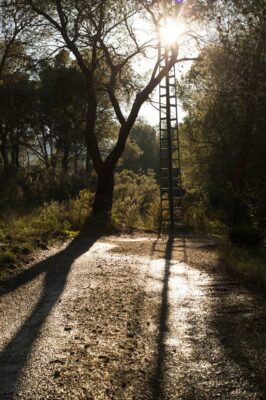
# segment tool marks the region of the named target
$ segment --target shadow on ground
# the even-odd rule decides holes
[[[90,249],[90,248],[99,237],[78,237],[71,242],[65,249],[41,262],[37,263],[31,268],[22,272],[15,277],[7,281],[3,289],[0,294],[1,296],[15,290],[21,286],[37,278],[40,274],[45,273],[45,277],[41,295],[36,307],[12,339],[0,354],[0,391],[1,399],[12,399],[17,389],[21,372],[27,360],[30,356],[32,348],[36,339],[40,332],[42,326],[55,304],[59,299],[64,290],[67,279],[71,266],[76,259]]]
[[[165,251],[164,256],[165,262],[164,269],[163,286],[161,294],[161,304],[159,318],[159,331],[157,341],[157,356],[154,376],[153,376],[152,380],[152,384],[153,400],[157,400],[163,397],[165,381],[165,358],[166,354],[165,341],[165,336],[167,332],[168,328],[167,323],[169,311],[168,291],[169,289],[169,280],[171,271],[170,270],[172,255],[174,239],[174,235],[170,233],[166,243]],[[154,242],[156,246],[153,246],[152,251],[155,252],[157,242]]]
[[[237,281],[218,268],[210,268],[204,259],[204,254],[214,250],[216,245],[193,242],[185,236],[175,238],[171,233],[165,244],[164,257],[165,261],[161,302],[158,320],[157,349],[154,372],[151,380],[152,400],[167,400],[174,399],[191,400],[227,398],[242,399],[266,399],[266,313],[265,296],[246,289]],[[197,270],[202,272],[206,279],[200,280],[200,275],[196,274],[199,278],[198,286],[201,292],[200,297],[189,296],[187,305],[188,313],[186,318],[187,328],[183,341],[184,346],[189,345],[190,351],[188,358],[178,359],[182,353],[179,348],[174,356],[169,354],[169,348],[166,344],[166,339],[170,326],[169,316],[172,311],[178,312],[169,301],[170,280],[173,273],[171,269],[171,261],[175,256],[175,247],[179,250],[179,262],[187,264],[191,275]],[[152,247],[152,251],[156,252],[157,241]],[[177,338],[182,332],[182,326],[180,331],[176,330]],[[199,261],[195,260],[198,251]],[[193,279],[188,284],[194,285]],[[182,365],[181,371],[178,365]],[[163,254],[160,248],[159,253]]]
[[[229,365],[237,371],[239,380],[246,381],[247,385],[254,395],[254,399],[266,399],[266,304],[264,294],[255,293],[242,287],[231,279],[226,280],[226,274],[224,281],[219,282],[210,287],[210,294],[213,299],[213,305],[210,317],[209,326],[214,331],[225,358],[230,362],[224,368],[225,377],[232,375]]]

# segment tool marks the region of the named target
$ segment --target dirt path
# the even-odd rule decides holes
[[[233,399],[266,399],[266,307],[265,296],[249,292],[237,282],[220,271],[211,240],[188,237],[166,238],[160,239],[152,235],[135,237],[126,236],[95,239],[79,238],[58,251],[51,251],[46,259],[24,269],[19,276],[0,288],[0,319],[1,323],[0,342],[0,399],[22,399],[87,400],[116,399],[120,400]]]

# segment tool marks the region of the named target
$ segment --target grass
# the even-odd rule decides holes
[[[0,219],[0,279],[11,273],[19,264],[23,263],[29,258],[33,251],[41,248],[45,249],[49,245],[57,241],[64,240],[75,237],[83,227],[88,230],[97,228],[90,217],[94,195],[87,190],[82,190],[76,198],[62,202],[52,201],[27,213],[8,213]],[[153,172],[146,173],[137,173],[125,170],[116,174],[116,181],[112,214],[112,223],[114,228],[119,229],[123,228],[140,229],[153,229],[158,226],[159,210],[159,188]]]
[[[4,278],[9,274],[20,264],[26,261],[34,250],[39,249],[45,249],[49,245],[57,241],[75,237],[83,226],[91,210],[93,196],[88,190],[82,190],[76,198],[61,203],[53,201],[35,209],[28,213],[19,215],[15,214],[2,217],[0,227],[0,279]]]
[[[245,247],[240,247],[233,244],[228,240],[224,240],[221,244],[219,248],[219,254],[221,259],[225,264],[225,265],[231,272],[235,273],[243,279],[246,283],[254,285],[264,290],[266,289],[266,254],[261,250],[251,250]]]

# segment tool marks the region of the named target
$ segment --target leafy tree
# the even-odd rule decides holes
[[[266,171],[266,160],[265,114],[263,110],[266,101],[265,50],[265,41],[266,25],[263,17],[264,7],[258,7],[258,2],[229,2],[225,5],[218,1],[211,3],[197,2],[200,9],[206,13],[202,16],[217,22],[212,42],[201,53],[200,60],[195,63],[184,81],[182,96],[183,103],[188,113],[183,132],[189,145],[190,155],[187,160],[195,165],[194,171],[190,170],[187,177],[191,186],[197,186],[207,195],[209,206],[214,209],[221,219],[239,232],[235,236],[241,237],[240,231],[265,231],[266,211],[265,205],[266,191],[264,176]]]
[[[131,132],[129,141],[128,141],[125,152],[123,156],[122,163],[121,167],[132,170],[136,172],[140,170],[147,172],[148,169],[153,169],[156,173],[158,178],[159,156],[159,138],[155,128],[142,121],[136,123]]]
[[[32,14],[27,11],[19,2],[12,0],[2,0],[0,10],[0,82],[5,76],[9,76],[13,73],[26,66],[29,62],[30,58],[25,51],[25,46],[30,43],[31,36],[29,32],[32,26],[34,18]]]
[[[35,107],[36,99],[36,91],[35,82],[29,80],[27,76],[23,74],[17,74],[0,85],[0,153],[3,161],[3,165],[5,172],[11,168],[14,171],[18,171],[20,164],[20,154],[21,146],[27,143],[29,131],[31,126],[32,114]]]
[[[84,128],[83,123],[86,110],[86,96],[84,88],[84,80],[82,74],[71,61],[67,52],[61,51],[55,58],[53,63],[45,64],[40,71],[39,77],[40,81],[39,88],[40,106],[37,117],[40,129],[35,131],[40,137],[38,142],[42,142],[43,148],[47,150],[44,152],[46,163],[49,167],[56,168],[58,161],[60,161],[62,174],[68,173],[71,154],[73,154],[75,169],[77,169],[78,160],[84,150],[83,132]]]
[[[135,58],[146,57],[148,49],[158,48],[157,43],[149,40],[144,43],[139,42],[135,30],[134,19],[136,15],[149,17],[158,29],[158,13],[154,12],[152,6],[145,2],[103,1],[94,2],[82,1],[69,1],[56,0],[55,2],[45,1],[24,0],[25,9],[31,9],[34,15],[49,24],[51,37],[54,43],[59,42],[64,44],[75,58],[84,78],[87,101],[84,136],[98,177],[98,181],[93,210],[96,216],[103,216],[104,220],[109,219],[112,202],[114,183],[114,170],[124,150],[128,136],[137,118],[140,108],[167,72],[178,60],[178,46],[171,46],[169,62],[163,69],[159,70],[159,63],[160,55],[159,51],[154,67],[148,82],[144,83],[140,76],[133,72],[132,63]],[[99,95],[102,91],[106,94],[119,124],[117,139],[107,157],[103,159],[96,133],[97,113],[99,102]],[[130,105],[130,111],[125,117],[123,110],[126,104]]]

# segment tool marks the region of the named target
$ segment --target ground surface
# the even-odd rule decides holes
[[[98,239],[80,238],[58,250],[51,250],[46,255],[46,259],[24,268],[17,277],[0,288],[0,316],[1,320],[0,343],[0,399],[63,399],[87,400],[116,399],[154,400],[195,399],[266,399],[266,308],[264,295],[251,293],[219,269],[212,240],[193,237],[160,238],[151,235],[135,237],[128,236],[108,237]]]

